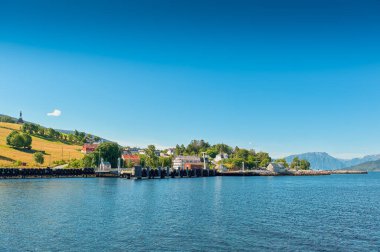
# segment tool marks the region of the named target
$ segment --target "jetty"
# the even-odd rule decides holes
[[[217,171],[213,169],[173,169],[169,167],[148,168],[143,168],[140,166],[136,166],[133,168],[125,168],[111,169],[107,170],[101,169],[95,171],[96,177],[118,177],[130,179],[149,179],[162,178],[160,179],[167,178],[182,178],[205,177],[213,177],[218,175]]]

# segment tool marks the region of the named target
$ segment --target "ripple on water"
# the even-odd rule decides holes
[[[371,251],[380,251],[380,173],[371,173],[367,175],[349,175],[312,177],[226,177],[191,179],[173,179],[142,181],[135,181],[119,179],[64,179],[8,180],[0,181],[0,251],[92,251],[96,250],[121,251],[131,250],[140,251],[152,250],[161,251],[206,251],[210,250],[225,251],[250,251],[254,250],[267,251],[279,250],[290,251],[346,251],[350,250]]]

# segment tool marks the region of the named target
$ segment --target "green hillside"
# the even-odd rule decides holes
[[[39,165],[36,165],[33,158],[33,154],[37,151],[44,152],[45,163],[41,166],[45,167],[53,164],[54,161],[74,159],[83,157],[83,155],[80,151],[82,147],[81,145],[64,143],[60,141],[46,138],[42,138],[37,136],[32,136],[32,150],[24,150],[16,149],[11,147],[6,144],[6,137],[14,130],[20,131],[21,125],[16,124],[14,123],[0,122],[0,167],[21,167],[20,163],[25,163],[27,167],[36,167]]]

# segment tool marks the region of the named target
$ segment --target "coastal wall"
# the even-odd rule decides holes
[[[75,169],[65,169],[37,168],[18,169],[16,168],[0,168],[0,179],[15,178],[50,178],[73,177],[95,177],[95,171],[93,168]]]
[[[94,168],[74,169],[52,169],[48,168],[44,169],[36,168],[21,169],[11,168],[0,168],[0,179],[15,178],[52,178],[75,177],[116,177],[148,179],[161,178],[184,178],[201,177],[224,176],[321,176],[339,174],[337,175],[348,174],[367,174],[368,172],[364,171],[342,170],[325,171],[305,170],[288,170],[282,173],[278,173],[266,170],[231,171],[223,172],[217,172],[213,170],[194,169],[192,170],[179,170],[181,171],[166,169],[143,169],[140,167],[137,169],[140,169],[138,173],[126,173],[118,174],[117,171],[105,172],[95,171]]]

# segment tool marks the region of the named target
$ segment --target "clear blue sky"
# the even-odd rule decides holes
[[[1,0],[0,5],[0,113],[16,116],[21,109],[26,119],[49,127],[82,130],[128,145],[144,146],[151,143],[161,146],[173,146],[178,143],[186,144],[192,139],[204,139],[212,143],[220,142],[269,152],[274,157],[309,151],[325,151],[340,157],[349,157],[380,152],[380,31],[380,0],[355,1],[345,0],[291,1],[191,0],[87,1],[36,1]],[[49,117],[45,114],[56,109],[63,111],[60,117]]]

